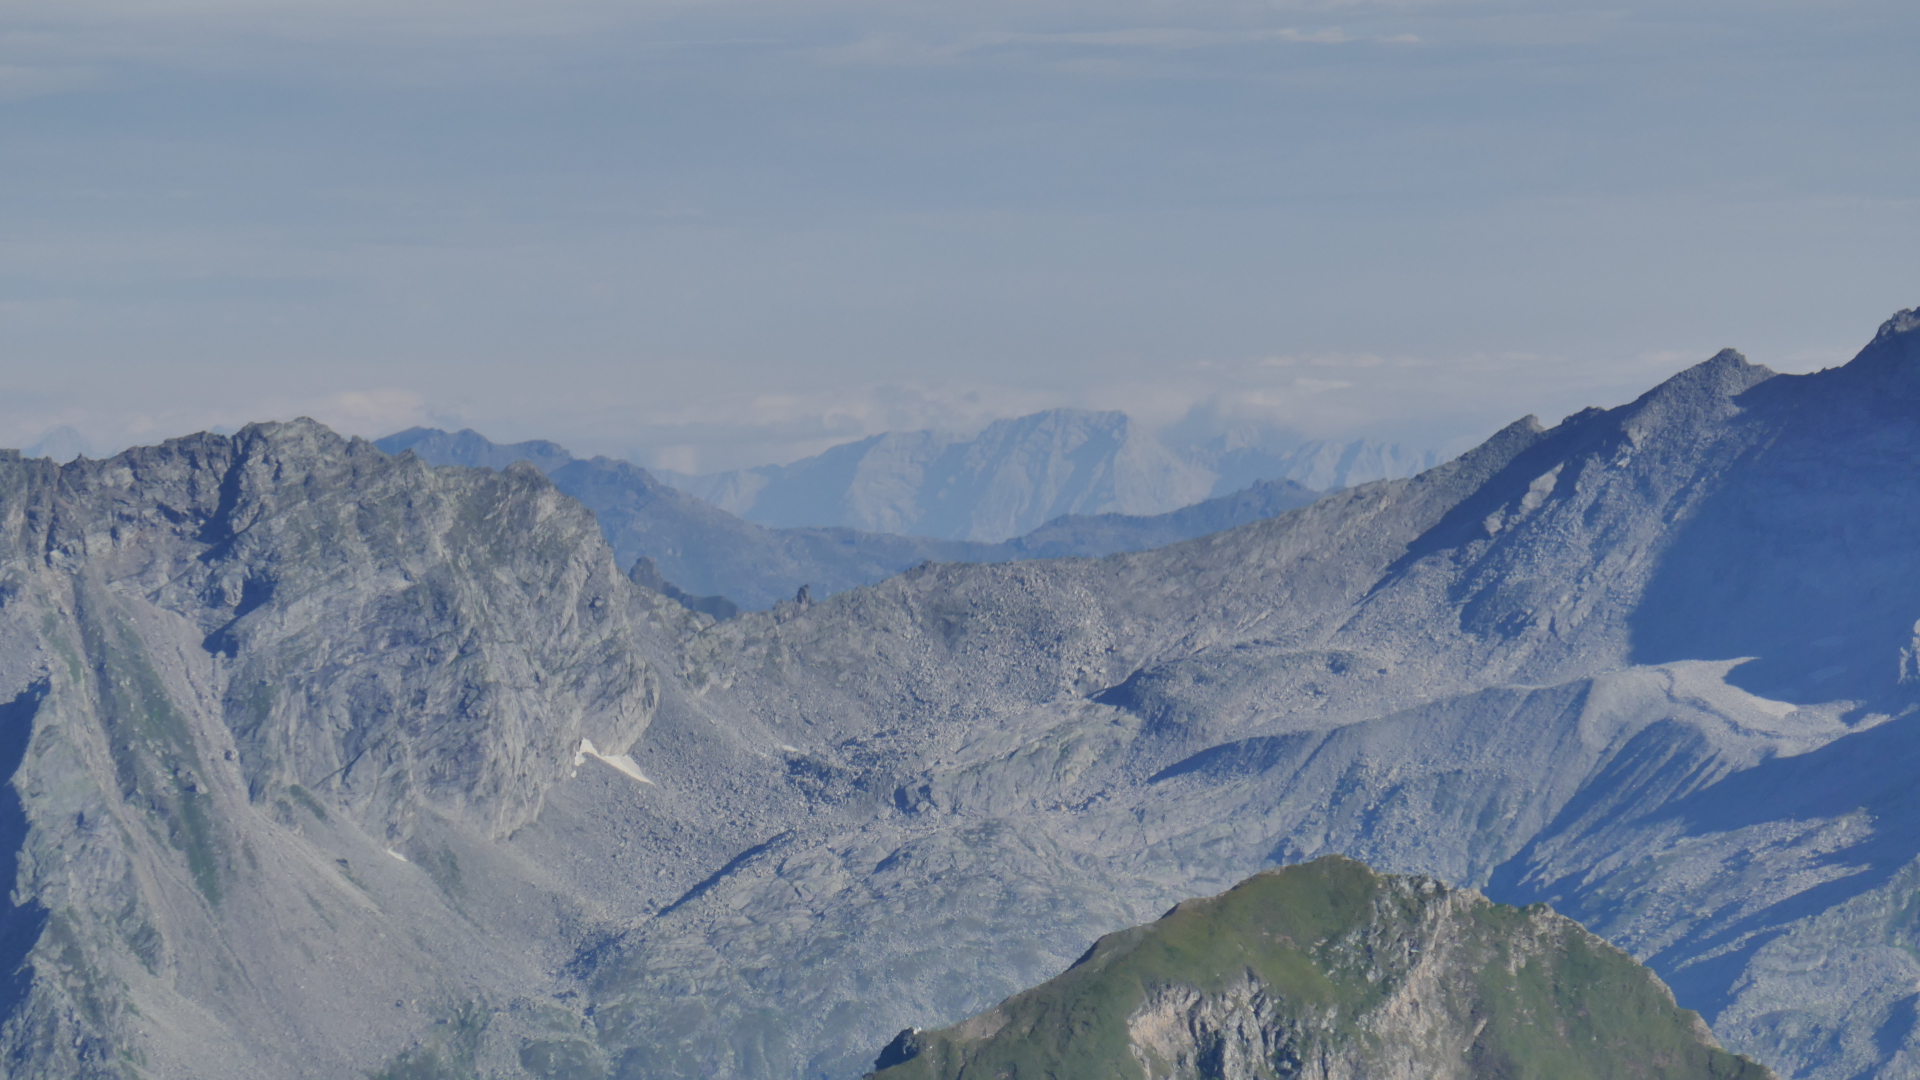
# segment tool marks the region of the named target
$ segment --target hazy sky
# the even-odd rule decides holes
[[[0,445],[22,445],[69,423],[101,448],[304,412],[361,435],[430,422],[700,470],[788,458],[878,429],[969,424],[1050,405],[1118,407],[1159,423],[1206,399],[1319,436],[1382,435],[1421,446],[1458,445],[1528,411],[1551,421],[1584,404],[1614,404],[1725,345],[1796,371],[1845,359],[1896,309],[1920,303],[1920,5],[1911,0],[1134,2],[914,3],[598,0],[0,0]]]

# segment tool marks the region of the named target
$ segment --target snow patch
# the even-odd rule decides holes
[[[1521,501],[1520,507],[1521,513],[1528,513],[1543,505],[1557,485],[1559,477],[1564,468],[1564,462],[1554,466],[1551,470],[1532,481],[1526,494]]]
[[[616,756],[601,756],[600,760],[631,777],[639,782],[649,784],[654,784],[642,771],[630,755],[618,755]]]
[[[596,759],[639,782],[652,785],[653,781],[647,777],[630,755],[606,755],[599,752],[590,739],[583,738],[574,756],[573,765],[577,768],[585,763],[589,757]]]

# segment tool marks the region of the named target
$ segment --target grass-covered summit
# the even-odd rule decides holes
[[[1665,985],[1632,958],[1542,905],[1516,909],[1428,878],[1377,874],[1358,862],[1335,856],[1257,875],[1217,897],[1185,901],[1156,922],[1105,936],[1069,971],[980,1015],[943,1030],[902,1034],[877,1062],[883,1080],[1111,1080],[1115,1078],[1381,1080],[1480,1078],[1507,1080],[1764,1080],[1770,1071],[1719,1048],[1697,1015],[1676,1005]]]

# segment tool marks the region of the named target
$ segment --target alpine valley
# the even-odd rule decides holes
[[[14,884],[0,922],[0,1058],[13,1078],[856,1078],[888,1048],[890,1075],[934,1075],[941,1062],[1034,1060],[1010,1041],[1062,993],[1103,1002],[1102,1023],[1142,1034],[1104,1060],[1196,1076],[1267,1076],[1292,1057],[1205,1057],[1221,1046],[1317,1047],[1323,1075],[1541,1076],[1543,1025],[1626,1055],[1575,1074],[1920,1078],[1920,313],[1900,312],[1844,367],[1782,376],[1724,351],[1620,407],[1513,424],[1456,460],[1151,551],[987,563],[929,561],[883,581],[716,620],[629,576],[645,545],[615,555],[596,516],[534,465],[441,466],[296,420],[67,463],[0,453],[0,866]],[[1432,1030],[1469,1071],[1367,1071],[1392,1032]],[[1203,970],[1141,965],[1204,938]],[[1241,919],[1235,898],[1271,896],[1274,922]]]
[[[771,527],[744,519],[664,483],[647,470],[625,461],[600,457],[581,461],[550,441],[497,445],[470,430],[454,433],[416,427],[375,441],[390,454],[410,451],[430,463],[502,468],[523,460],[548,474],[558,488],[593,512],[620,565],[636,567],[636,579],[722,618],[743,607],[762,610],[808,586],[809,594],[824,596],[878,581],[925,561],[992,562],[1107,554],[1146,549],[1223,530],[1311,503],[1318,494],[1290,479],[1256,481],[1245,488],[1157,514],[1064,513],[1009,541],[989,542],[867,532],[843,526]],[[1004,461],[999,473],[1024,489],[1031,480]],[[1112,463],[1096,459],[1090,471],[1105,472]]]

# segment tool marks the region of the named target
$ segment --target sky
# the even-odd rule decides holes
[[[1309,438],[1373,438],[1456,451],[1527,412],[1551,422],[1586,405],[1615,405],[1725,346],[1783,371],[1843,363],[1894,310],[1920,305],[1920,7],[1909,0],[1455,0],[887,2],[784,0],[5,0],[0,3],[0,446],[25,446],[68,424],[98,453],[212,427],[305,415],[368,437],[410,426],[473,427],[502,442],[534,437],[686,472],[786,461],[881,429],[955,428],[1054,406],[1122,409],[1154,426],[1196,415],[1246,418]]]

